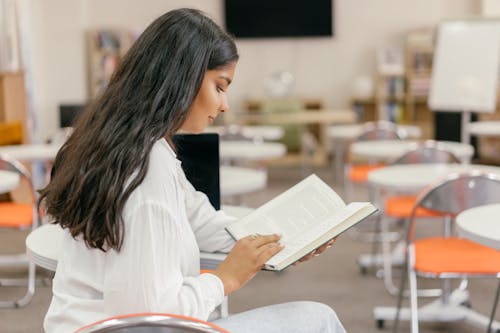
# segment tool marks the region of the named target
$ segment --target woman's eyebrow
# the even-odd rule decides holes
[[[226,80],[228,85],[231,84],[232,80],[229,78],[225,76],[221,75],[221,76],[218,77],[225,80]]]

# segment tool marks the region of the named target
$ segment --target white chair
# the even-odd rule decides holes
[[[134,314],[111,317],[106,319],[83,327],[76,331],[75,333],[165,333],[229,333],[228,331],[209,322],[190,317],[172,314],[147,313],[141,314]]]
[[[455,163],[460,163],[460,161],[446,146],[439,142],[431,140],[427,140],[416,145],[390,163],[390,165],[408,164]],[[411,215],[414,206],[417,200],[417,195],[406,193],[402,194],[390,194],[384,198],[384,203],[383,218],[386,219],[383,223],[382,229],[388,228],[388,223],[387,219],[396,220],[402,222],[407,222]],[[392,280],[392,256],[390,252],[389,243],[390,237],[384,237],[384,233],[388,233],[388,230],[381,230],[382,252],[384,262],[383,271],[384,281],[386,288],[391,294],[395,295],[399,294],[399,290],[394,284]],[[424,209],[420,209],[415,212],[415,218],[434,218],[438,216],[435,212]],[[395,252],[404,247],[398,243],[395,248]],[[403,252],[402,250],[398,257],[403,257]]]
[[[417,333],[419,329],[419,319],[444,322],[467,319],[486,328],[489,319],[477,313],[468,307],[467,278],[498,278],[500,271],[500,253],[494,249],[453,235],[453,225],[454,217],[464,210],[481,205],[500,202],[500,177],[475,170],[467,172],[451,174],[422,192],[419,196],[412,211],[407,231],[406,264],[410,289],[410,309],[411,329],[412,333]],[[442,236],[428,236],[421,238],[417,238],[416,211],[421,207],[438,213],[444,218],[444,231]],[[417,290],[417,275],[423,278],[442,279],[442,287],[439,299],[421,308],[417,308],[417,298],[421,290]],[[406,279],[403,274],[398,300],[394,328],[396,332],[404,292]],[[461,279],[460,286],[452,292],[451,287],[451,279]]]
[[[27,189],[30,202],[26,203],[13,201],[6,201],[0,202],[0,229],[4,229],[11,230],[15,229],[19,230],[34,229],[38,226],[38,211],[36,201],[36,195],[29,171],[19,162],[6,154],[0,153],[0,169],[16,172],[20,175],[21,182],[19,187]],[[27,284],[27,290],[25,295],[20,299],[4,301],[0,301],[0,308],[19,307],[26,306],[32,299],[35,289],[35,265],[31,262],[27,260],[25,253],[15,255],[1,255],[0,262],[1,266],[20,265],[28,265],[28,270],[27,283],[24,279],[21,284]],[[16,279],[0,279],[0,287],[17,285],[21,282]]]

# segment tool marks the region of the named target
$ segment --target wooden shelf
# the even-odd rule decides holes
[[[431,78],[434,43],[434,29],[424,29],[411,32],[407,35],[404,48],[404,68],[393,72],[383,70],[388,66],[379,65],[379,72],[376,78],[376,89],[375,96],[371,99],[353,99],[351,103],[352,109],[356,111],[361,121],[389,120],[397,123],[408,124],[416,124],[423,128],[424,138],[432,138],[433,119],[427,107],[427,101]],[[399,67],[396,63],[393,67]]]
[[[22,130],[22,142],[27,143],[29,138],[27,129],[26,118],[27,113],[26,110],[26,92],[24,82],[24,72],[2,72],[0,75],[0,122],[7,123],[12,125],[16,124],[21,124]]]

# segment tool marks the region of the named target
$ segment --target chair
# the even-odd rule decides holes
[[[146,313],[140,314],[132,314],[112,317],[83,327],[76,331],[75,333],[165,333],[229,333],[228,331],[209,322],[185,316],[172,314]]]
[[[345,159],[346,163],[344,166],[344,188],[347,200],[352,200],[352,184],[367,184],[368,173],[385,165],[380,163],[374,163],[370,161],[366,162],[353,161],[353,157],[349,153],[349,149],[346,149],[347,154]],[[387,121],[380,121],[376,122],[368,122],[363,125],[362,132],[354,141],[383,140],[400,140],[406,136],[405,131],[400,131],[394,123]],[[375,232],[360,232],[355,228],[351,228],[349,235],[354,239],[358,239],[375,243],[379,241],[378,236],[380,236],[380,215],[378,215],[375,224]],[[363,259],[359,262],[362,274],[366,272],[366,266],[371,266],[371,258],[369,258],[365,264]]]
[[[500,253],[494,249],[453,235],[453,221],[455,216],[464,210],[481,205],[500,202],[500,179],[495,175],[474,170],[467,172],[450,174],[444,179],[424,190],[418,197],[410,216],[407,232],[407,238],[405,268],[407,268],[410,287],[410,304],[411,332],[418,332],[418,319],[446,322],[467,319],[486,328],[489,319],[468,308],[467,278],[479,278],[484,277],[497,278],[500,271]],[[442,215],[444,222],[444,231],[442,236],[429,236],[421,238],[416,237],[417,226],[416,222],[417,212],[421,207]],[[424,278],[442,279],[442,291],[439,299],[417,310],[417,275]],[[400,314],[406,279],[403,274],[397,305],[394,328],[396,332]],[[451,292],[451,279],[463,279],[459,287]]]
[[[347,150],[346,162],[344,169],[344,188],[347,196],[350,200],[352,197],[352,184],[366,184],[368,175],[369,172],[383,166],[385,164],[369,162],[371,161],[361,163],[357,161],[353,161],[353,157],[349,155],[349,150]],[[399,140],[406,137],[406,133],[398,129],[394,123],[386,121],[380,121],[376,122],[368,122],[363,125],[362,132],[354,141],[385,140]]]
[[[428,140],[416,145],[390,163],[391,165],[404,164],[408,164],[451,163],[460,163],[459,159],[441,143],[433,140]],[[417,199],[417,195],[399,194],[391,195],[384,199],[384,217],[390,218],[401,221],[405,221],[409,219]],[[388,237],[380,237],[382,243],[382,247],[384,263],[384,281],[386,288],[391,294],[395,295],[399,294],[399,290],[394,284],[392,280],[392,266],[391,255],[389,249]],[[439,216],[436,212],[423,208],[418,208],[415,213],[415,218],[434,218]],[[388,232],[383,229],[381,233]],[[396,250],[401,249],[401,247],[396,247]]]
[[[36,206],[36,197],[35,192],[29,171],[19,162],[6,154],[0,153],[0,169],[16,172],[20,175],[21,182],[20,186],[28,188],[30,203],[22,203],[14,201],[4,201],[0,202],[0,229],[13,229],[24,230],[30,228],[35,229],[38,225],[38,210]],[[22,307],[26,305],[31,301],[35,288],[35,266],[32,262],[28,262],[24,253],[17,255],[4,255],[0,257],[0,265],[5,266],[24,264],[28,264],[28,281],[27,292],[21,299],[9,301],[0,301],[0,308],[13,307]],[[10,279],[0,279],[0,286],[18,285],[18,281]]]

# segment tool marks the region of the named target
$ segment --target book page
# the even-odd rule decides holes
[[[340,211],[330,216],[324,220],[320,221],[308,230],[298,235],[286,243],[284,249],[269,260],[266,264],[270,266],[279,266],[280,262],[284,260],[295,253],[304,252],[304,248],[307,247],[306,253],[313,250],[327,241],[343,232],[351,226],[362,220],[368,213],[376,210],[371,204],[364,202],[355,202],[348,205]]]
[[[228,228],[230,232],[235,238],[239,239],[253,233],[264,234],[268,234],[277,233],[282,235],[281,242],[284,244],[313,227],[321,221],[325,220],[335,212],[341,210],[345,205],[342,199],[327,185],[315,175],[311,175],[299,183]]]

